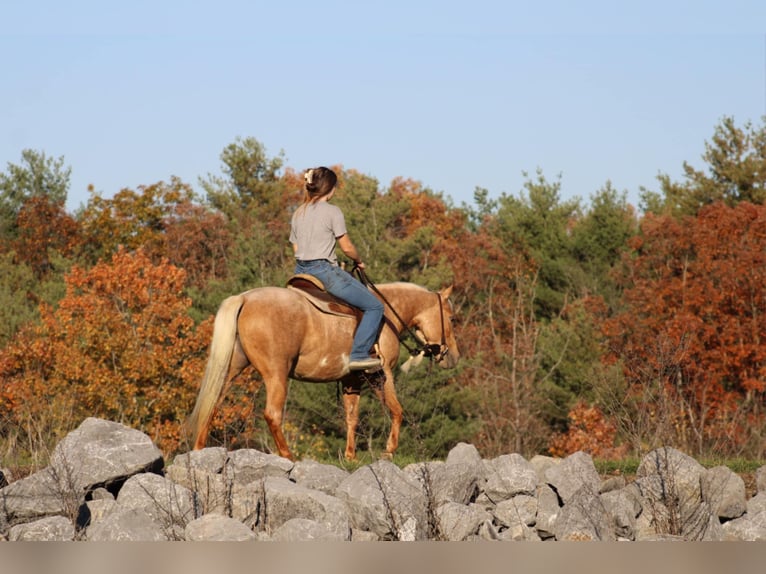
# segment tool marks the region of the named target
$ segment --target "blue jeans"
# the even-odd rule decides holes
[[[363,311],[363,316],[354,335],[353,344],[350,356],[351,361],[369,358],[371,350],[378,336],[384,312],[383,303],[378,299],[359,281],[355,279],[352,275],[326,260],[301,261],[297,260],[295,269],[295,273],[304,273],[317,277],[325,287],[326,291]]]

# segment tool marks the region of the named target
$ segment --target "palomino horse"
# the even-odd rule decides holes
[[[282,430],[282,419],[289,378],[310,382],[342,381],[347,437],[345,457],[352,460],[356,457],[355,432],[359,416],[359,388],[366,375],[359,372],[349,373],[349,357],[356,320],[353,316],[343,316],[321,311],[301,291],[291,288],[263,287],[224,299],[216,315],[207,365],[194,409],[187,422],[187,428],[194,439],[194,449],[204,448],[214,411],[231,381],[250,363],[260,374],[266,389],[264,416],[280,455],[287,458],[292,456]],[[399,356],[401,335],[406,331],[417,335],[428,355],[442,368],[455,367],[460,355],[451,324],[451,309],[447,300],[452,290],[451,286],[437,293],[410,283],[379,284],[375,290],[385,305],[385,318],[378,345],[383,367],[384,383],[370,385],[391,414],[391,427],[384,456],[390,459],[397,449],[403,410],[396,396],[393,372]]]

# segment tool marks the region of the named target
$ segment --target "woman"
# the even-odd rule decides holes
[[[328,202],[333,198],[338,176],[330,169],[325,167],[309,169],[304,175],[305,183],[305,193],[303,202],[292,216],[290,239],[296,258],[295,272],[309,274],[319,279],[327,291],[363,311],[363,316],[354,336],[349,365],[349,370],[365,370],[381,366],[380,360],[369,355],[377,338],[384,311],[383,305],[364,285],[338,266],[335,248],[337,243],[345,255],[352,259],[357,266],[364,270],[364,265],[357,250],[348,235],[342,210]]]

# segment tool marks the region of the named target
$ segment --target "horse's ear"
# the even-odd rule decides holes
[[[440,291],[440,294],[443,299],[447,299],[449,298],[451,294],[453,289],[453,285],[450,285]]]

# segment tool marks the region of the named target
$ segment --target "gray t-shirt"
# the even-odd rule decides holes
[[[335,252],[336,239],[347,233],[343,212],[337,207],[325,201],[320,201],[315,203],[302,205],[294,212],[292,219],[290,237],[290,242],[297,245],[296,260],[308,260],[325,259],[337,265],[337,258]]]

